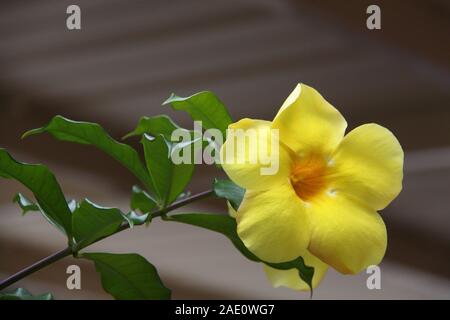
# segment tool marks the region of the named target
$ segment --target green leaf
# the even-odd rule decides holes
[[[69,209],[65,198],[60,187],[55,177],[48,168],[42,165],[20,163],[11,157],[4,149],[0,149],[0,172],[2,176],[12,178],[20,182],[33,192],[37,202],[42,210],[44,217],[51,223],[64,233],[68,235],[70,242],[72,232],[71,213]]]
[[[147,213],[151,211],[156,205],[156,203],[148,194],[148,193],[137,186],[133,186],[130,206],[132,210],[138,210],[143,213]]]
[[[213,186],[213,189],[216,196],[220,198],[223,198],[229,201],[233,209],[237,211],[243,199],[246,190],[242,188],[230,180],[223,180],[215,179]]]
[[[200,148],[204,148],[213,143],[209,137],[203,138],[203,132],[199,131],[189,130],[182,128],[175,124],[171,118],[165,115],[159,115],[152,117],[141,117],[137,128],[122,138],[124,139],[135,136],[140,136],[146,134],[154,138],[161,135],[173,145],[173,150],[178,149],[183,149],[183,151],[179,150],[176,152],[189,152],[191,155],[191,161],[195,164],[195,153],[190,150],[194,144],[195,145]],[[178,140],[172,140],[172,134],[176,130],[181,130],[177,136],[173,138]]]
[[[76,243],[75,252],[100,239],[108,236],[116,232],[122,223],[126,221],[122,212],[116,208],[109,208],[101,207],[85,199],[78,206],[73,213],[72,218],[73,233]]]
[[[148,170],[154,182],[157,193],[162,200],[163,198],[163,205],[164,207],[173,202],[184,190],[191,179],[194,169],[194,163],[184,164],[174,164],[170,156],[172,147],[173,145],[165,140],[161,135],[154,138],[146,134],[145,133],[141,141],[144,148],[144,152]]]
[[[24,215],[28,213],[29,212],[38,212],[42,213],[42,211],[38,204],[29,199],[24,195],[20,193],[17,193],[13,199],[13,203],[18,203],[22,210],[23,210],[22,215]],[[72,200],[68,201],[67,204],[70,211],[72,213],[74,212],[77,206],[77,205],[76,201],[72,199]]]
[[[314,268],[309,266],[305,265],[303,258],[299,257],[293,261],[281,263],[272,263],[266,262],[260,259],[249,250],[247,248],[237,234],[237,227],[235,219],[224,215],[197,213],[187,213],[183,214],[178,214],[162,217],[165,220],[179,222],[196,226],[220,233],[227,237],[240,252],[251,261],[264,263],[276,269],[286,270],[294,268],[298,270],[300,278],[307,283],[310,288],[312,294],[312,280],[314,273]]]
[[[38,205],[32,201],[27,198],[27,197],[20,193],[17,193],[13,200],[14,203],[18,203],[22,210],[22,215],[24,215],[29,212],[39,212],[41,211]]]
[[[104,129],[99,125],[95,123],[83,122],[79,122],[67,119],[61,116],[55,116],[47,126],[31,130],[23,134],[23,138],[36,134],[47,132],[59,140],[95,146],[112,157],[132,172],[150,191],[154,190],[153,184],[136,150],[130,146],[119,142],[110,137]]]
[[[180,97],[174,94],[173,94],[162,104],[164,105],[171,104],[173,109],[187,111],[194,121],[202,121],[203,128],[208,129],[216,128],[220,130],[225,138],[228,125],[232,123],[231,117],[223,103],[218,98],[215,94],[209,91],[203,91],[188,97]]]
[[[20,193],[17,193],[13,199],[13,203],[18,203],[22,210],[23,210],[22,215],[24,215],[28,213],[29,212],[41,212],[42,214],[42,211],[38,204],[29,199],[24,195]],[[76,201],[72,199],[72,200],[68,201],[67,204],[70,211],[72,214],[75,210],[77,205]]]
[[[142,117],[139,122],[135,130],[134,130],[122,138],[124,139],[135,136],[140,136],[146,134],[150,137],[155,138],[161,135],[172,145],[172,153],[175,153],[181,156],[186,154],[187,159],[192,163],[201,163],[202,159],[197,159],[203,155],[201,152],[197,152],[195,148],[203,149],[209,146],[217,150],[221,149],[217,145],[215,141],[208,136],[203,137],[203,132],[200,130],[188,130],[180,127],[169,117],[165,115],[159,115],[152,117]],[[176,135],[172,135],[176,129],[178,131]]]
[[[160,115],[152,117],[142,117],[139,121],[138,125],[134,130],[123,137],[125,139],[135,136],[140,136],[144,134],[148,134],[154,137],[162,135],[169,141],[171,140],[171,136],[173,131],[179,129],[184,130],[191,135],[193,133],[188,130],[182,128],[177,125],[171,118],[166,115]]]
[[[25,289],[21,288],[15,289],[17,290],[6,292],[0,293],[0,300],[54,300],[54,298],[52,294],[51,293],[47,293],[39,295],[34,296],[29,292]]]
[[[103,288],[116,299],[127,300],[171,299],[171,291],[165,287],[160,278],[155,267],[144,258],[137,254],[122,254],[100,253],[84,253],[81,257],[95,262],[96,269],[101,275],[101,280]]]

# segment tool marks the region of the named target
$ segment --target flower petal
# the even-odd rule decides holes
[[[375,265],[379,264],[384,256],[387,245],[387,233],[383,220],[377,212],[364,206],[360,202],[352,201],[343,194],[337,193],[336,194],[323,196],[315,200],[311,205],[311,225],[312,229],[311,240],[308,250],[313,254],[338,271],[345,274],[355,274],[371,265]]]
[[[230,130],[227,138],[221,150],[222,167],[230,178],[237,184],[246,189],[253,189],[258,190],[269,189],[274,185],[283,183],[288,180],[291,163],[291,158],[287,149],[280,144],[277,137],[271,137],[271,123],[267,121],[248,119],[243,119],[229,126],[234,132],[243,134],[244,139],[239,139],[232,136]]]
[[[404,156],[403,151],[398,141],[392,133],[384,127],[374,124],[367,124],[356,128],[346,135],[333,157],[334,165],[336,173],[335,189],[356,198],[365,203],[375,210],[380,210],[386,207],[400,192],[402,188],[403,168],[403,162]]]
[[[235,218],[237,213],[238,212],[234,209],[229,201],[227,201],[228,212],[231,217]]]
[[[283,270],[275,269],[264,264],[264,270],[269,280],[275,288],[280,287],[287,287],[296,290],[306,291],[310,290],[309,286],[300,277],[297,269]],[[300,255],[302,256],[307,266],[314,267],[314,274],[312,283],[313,289],[317,287],[324,277],[328,269],[328,265],[323,262],[319,259],[307,251]]]
[[[325,155],[331,154],[341,141],[344,135],[347,124],[343,116],[314,89],[303,84],[299,84],[286,100],[273,121],[272,127],[280,130],[280,140],[295,152],[300,154],[303,153],[318,152]]]
[[[309,218],[305,204],[296,195],[290,183],[285,184],[273,187],[271,190],[261,191],[247,190],[242,203],[236,215],[237,227],[237,231],[239,236],[249,250],[253,252],[256,256],[265,261],[277,263],[290,261],[298,257],[301,253],[305,251],[308,245],[310,237],[310,229]]]

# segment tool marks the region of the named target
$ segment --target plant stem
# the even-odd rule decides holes
[[[55,262],[65,257],[69,256],[72,252],[70,248],[66,248],[55,253],[27,267],[5,279],[0,282],[0,290],[4,289],[27,276]]]
[[[29,266],[14,274],[7,278],[0,281],[0,291],[6,288],[29,275],[34,273],[53,263],[62,259],[74,253],[70,247],[68,247],[53,254]],[[187,198],[174,203],[167,207],[156,211],[151,214],[153,218],[159,217],[169,212],[184,206],[191,203],[208,197],[213,194],[213,190],[208,190]],[[114,233],[108,236],[111,236],[129,228],[130,227],[128,223],[123,223]],[[106,237],[98,239],[94,242],[89,244],[88,246],[92,244],[107,238]]]

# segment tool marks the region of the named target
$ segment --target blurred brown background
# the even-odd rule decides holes
[[[388,252],[382,266],[382,290],[367,290],[365,283],[367,274],[348,278],[331,271],[315,294],[316,298],[450,298],[450,6],[446,0],[347,1],[183,0],[124,1],[108,0],[50,1],[3,0],[0,4],[0,144],[21,161],[47,163],[58,177],[66,193],[77,199],[87,197],[103,205],[127,208],[129,191],[135,179],[112,160],[95,149],[56,141],[44,135],[21,141],[19,136],[26,130],[43,125],[54,115],[59,114],[78,120],[100,122],[116,139],[133,129],[140,116],[167,113],[183,125],[191,126],[190,118],[160,105],[172,93],[187,95],[203,90],[212,90],[224,101],[235,119],[246,117],[272,119],[281,104],[299,81],[316,88],[345,115],[351,128],[366,122],[376,122],[388,127],[397,135],[406,152],[404,190],[400,196],[383,214],[389,231]],[[283,289],[272,289],[266,281],[260,266],[246,261],[221,236],[186,226],[155,222],[149,229],[141,228],[114,237],[94,246],[99,250],[141,253],[159,268],[163,278],[173,290],[175,298],[304,298],[308,296]],[[63,247],[64,240],[38,215],[22,217],[10,200],[21,187],[13,182],[0,180],[0,276],[5,276]],[[66,259],[20,282],[35,293],[52,290],[58,299],[109,298],[102,291],[93,267],[82,263],[82,291],[68,291],[65,286],[65,267],[77,261]],[[213,168],[199,167],[191,191],[205,190],[219,173]],[[70,3],[81,6],[82,31],[66,30],[66,8]],[[366,27],[366,8],[370,3],[381,6],[381,30],[370,31]],[[226,211],[221,202],[212,200],[193,206],[191,210]]]

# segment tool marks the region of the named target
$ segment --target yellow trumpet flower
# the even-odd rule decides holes
[[[255,129],[258,149],[264,148],[268,155],[276,153],[279,163],[278,170],[273,175],[262,175],[260,169],[266,165],[251,153],[255,148],[240,148],[231,136],[226,140],[221,151],[223,168],[232,181],[246,189],[243,201],[235,214],[238,234],[248,249],[264,261],[276,263],[290,261],[302,255],[307,265],[315,267],[313,287],[317,286],[330,266],[343,274],[355,274],[371,265],[377,265],[382,261],[387,247],[387,234],[385,224],[377,211],[384,209],[401,191],[403,175],[403,151],[397,139],[389,130],[376,124],[366,124],[356,128],[344,136],[347,124],[343,116],[314,89],[303,84],[299,84],[284,103],[273,121],[243,119],[230,125],[230,129]],[[285,286],[300,290],[309,289],[294,270],[281,271],[265,266],[266,273],[274,286]],[[266,139],[272,129],[277,129],[279,134],[279,144],[276,149]],[[236,148],[242,152],[234,158],[225,157],[228,148]],[[256,159],[256,161],[242,161],[242,159]]]

